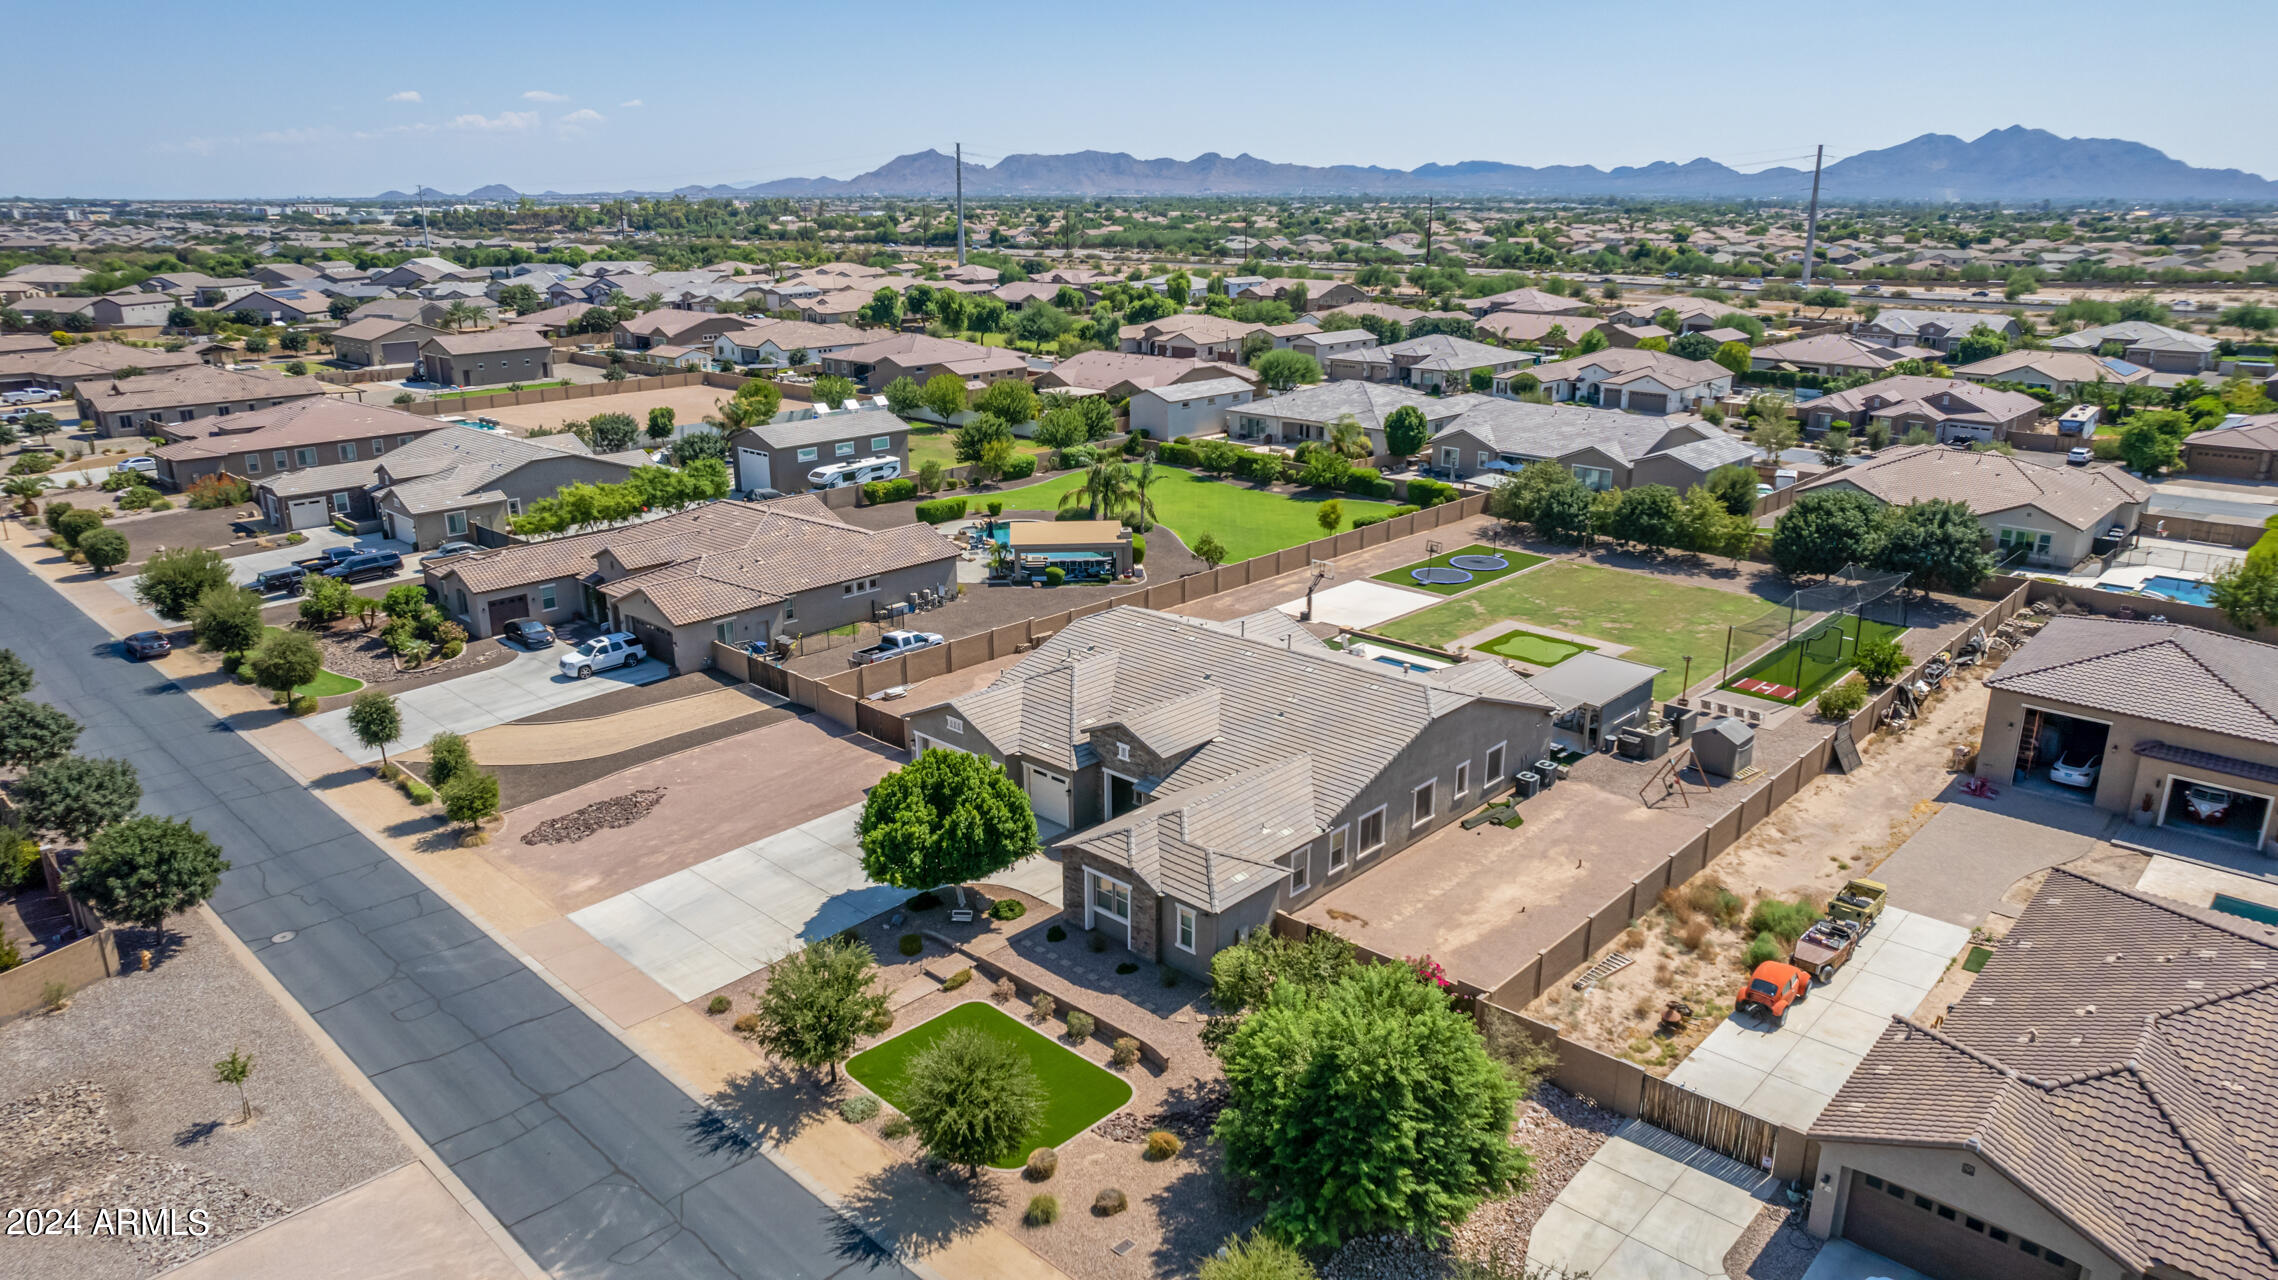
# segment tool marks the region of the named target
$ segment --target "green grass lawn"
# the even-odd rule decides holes
[[[460,399],[475,396],[483,396],[509,392],[516,389],[514,384],[502,384],[493,386],[438,393],[430,398],[437,400]],[[572,385],[567,380],[549,380],[551,381],[528,382],[518,385],[521,391],[533,391]]]
[[[1472,590],[1505,576],[1543,562],[1546,557],[1474,544],[1374,575],[1377,580],[1420,589],[1443,595],[1453,595]],[[1419,582],[1412,575],[1412,571],[1424,568],[1449,567],[1449,563],[1455,556],[1496,556],[1506,561],[1508,567],[1500,570],[1469,570],[1473,576],[1470,582],[1440,584]]]
[[[945,468],[960,465],[954,454],[954,428],[915,422],[911,422],[909,442],[909,474],[914,475],[927,461],[939,461]],[[1015,437],[1012,443],[1016,452],[1043,458],[1050,450],[1029,440]]]
[[[1791,704],[1801,703],[1853,668],[1856,645],[1860,640],[1880,637],[1897,639],[1906,628],[1848,615],[1820,622],[1807,634],[1785,644],[1745,667],[1722,685],[1724,689]],[[1757,690],[1737,688],[1743,680],[1761,680],[1798,690],[1793,696],[1781,697]]]
[[[1326,537],[1316,518],[1322,502],[1337,495],[1288,495],[1175,468],[1157,467],[1153,493],[1158,521],[1172,529],[1190,549],[1205,534],[1213,535],[1226,548],[1228,564]],[[1026,487],[977,495],[976,501],[1002,497],[1008,510],[1054,510],[1062,493],[1083,486],[1084,472],[1077,471]],[[1350,528],[1351,519],[1366,514],[1390,514],[1390,504],[1341,497],[1344,516],[1336,531]]]
[[[1030,1151],[1041,1146],[1057,1147],[1130,1101],[1133,1091],[1128,1081],[1096,1065],[985,1001],[977,1000],[961,1004],[852,1058],[846,1066],[850,1076],[899,1110],[903,1105],[903,1087],[910,1060],[953,1028],[970,1027],[1017,1047],[1026,1054],[1045,1092],[1045,1105],[1037,1126],[1021,1138],[1016,1149],[993,1163],[993,1168],[1018,1169]]]
[[[1672,582],[1645,574],[1563,561],[1497,582],[1375,629],[1388,636],[1444,648],[1460,638],[1503,622],[1543,626],[1630,646],[1625,658],[1665,668],[1654,684],[1654,695],[1662,700],[1677,696],[1683,679],[1683,655],[1692,654],[1695,676],[1712,671],[1723,658],[1726,628],[1762,615],[1767,605],[1753,596]]]
[[[1554,666],[1581,652],[1594,651],[1596,647],[1578,642],[1546,636],[1523,630],[1514,630],[1477,646],[1481,650],[1538,667]]]
[[[321,670],[314,680],[293,690],[294,695],[321,698],[352,692],[364,687],[364,682],[328,670]],[[264,628],[264,639],[270,634],[278,633],[282,628],[269,626]]]

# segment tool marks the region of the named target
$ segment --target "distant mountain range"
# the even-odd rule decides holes
[[[1810,170],[1779,166],[1747,174],[1707,159],[1600,170],[1592,165],[1533,167],[1494,161],[1429,164],[1408,170],[1369,166],[1307,166],[1207,153],[1185,162],[1087,150],[1067,155],[1009,155],[994,165],[965,164],[964,191],[977,197],[1116,196],[1493,196],[1554,198],[1631,197],[1710,199],[1796,198],[1808,193]],[[2196,168],[2143,144],[2115,139],[2062,138],[2043,130],[2012,125],[1969,141],[1946,134],[1925,134],[1895,146],[1851,155],[1824,168],[1822,198],[1838,201],[2193,201],[2278,202],[2278,183],[2241,170]],[[686,186],[668,194],[702,197],[947,197],[955,187],[955,163],[949,155],[929,150],[904,155],[856,178],[789,178],[746,185]],[[511,202],[521,193],[493,183],[463,198]],[[392,190],[382,200],[415,198]],[[423,188],[425,198],[455,198]],[[621,192],[588,195],[650,195],[667,193]]]

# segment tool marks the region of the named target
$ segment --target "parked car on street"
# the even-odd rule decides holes
[[[148,660],[171,653],[171,642],[165,634],[157,631],[144,631],[128,636],[123,643],[126,654],[136,660]]]
[[[403,566],[401,553],[389,552],[365,552],[350,556],[324,571],[324,576],[352,583],[389,577],[399,572]]]
[[[2100,757],[2093,751],[2075,751],[2062,756],[2050,766],[2049,776],[2051,783],[2094,791],[2100,771]]]
[[[559,658],[559,669],[564,676],[583,680],[596,672],[639,663],[648,657],[645,648],[631,633],[611,632],[587,640]]]
[[[1757,966],[1747,984],[1736,995],[1735,1012],[1750,1005],[1758,1007],[1776,1023],[1782,1023],[1793,1004],[1806,998],[1812,979],[1809,974],[1793,965],[1777,961],[1765,961]]]
[[[262,570],[255,577],[252,584],[254,590],[262,594],[282,593],[288,595],[299,595],[303,588],[308,570],[298,565],[291,565]]]
[[[536,619],[524,617],[507,622],[501,638],[533,651],[553,647],[556,638],[553,632],[543,623]]]

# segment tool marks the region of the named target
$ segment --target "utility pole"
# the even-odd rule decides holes
[[[415,184],[420,202],[420,211],[423,247],[432,248],[432,242],[429,232],[424,191],[424,184]]]
[[[1436,211],[1436,197],[1427,196],[1427,217],[1422,246],[1424,263],[1428,266],[1431,249],[1432,230],[1434,218]]]
[[[1820,144],[1816,149],[1812,189],[1807,220],[1807,239],[1800,286],[1808,291],[1811,284],[1815,263],[1817,214],[1820,190],[1821,168],[1824,156],[1824,144]]]
[[[955,199],[957,226],[957,263],[960,267],[966,264],[966,233],[962,199],[962,152],[960,143],[955,144]]]

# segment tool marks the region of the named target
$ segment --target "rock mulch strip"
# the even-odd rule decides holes
[[[447,662],[431,661],[422,667],[406,670],[399,668],[393,655],[376,631],[368,633],[354,627],[314,633],[324,652],[324,666],[335,673],[371,684],[382,684],[435,673],[455,677],[512,659],[514,652],[501,645],[470,642],[460,656]]]
[[[1625,1118],[1546,1083],[1518,1107],[1511,1139],[1529,1152],[1533,1172],[1526,1192],[1483,1204],[1455,1229],[1449,1247],[1432,1249],[1405,1236],[1387,1233],[1358,1238],[1339,1249],[1321,1269],[1322,1280],[1442,1280],[1453,1272],[1453,1256],[1502,1260],[1516,1273],[1527,1249],[1532,1228],[1571,1180],[1615,1131],[1628,1122]]]
[[[1207,1140],[1220,1113],[1228,1103],[1228,1088],[1223,1078],[1200,1081],[1191,1093],[1172,1097],[1150,1115],[1141,1115],[1128,1109],[1117,1113],[1095,1127],[1093,1131],[1118,1143],[1143,1143],[1150,1133],[1159,1130],[1171,1132],[1188,1145]]]
[[[1825,1242],[1792,1230],[1784,1230],[1793,1211],[1783,1203],[1763,1208],[1724,1258],[1724,1273],[1733,1280],[1802,1280]]]
[[[669,788],[658,787],[638,790],[597,802],[540,823],[521,836],[521,844],[528,845],[575,843],[603,831],[628,827],[642,820],[658,807]]]
[[[79,1232],[62,1234],[65,1242],[123,1244],[146,1274],[167,1270],[286,1214],[286,1205],[242,1188],[211,1172],[121,1146],[109,1118],[107,1093],[92,1080],[74,1080],[0,1105],[0,1149],[11,1154],[0,1166],[0,1202],[13,1208],[46,1209],[78,1217]],[[138,1214],[135,1227],[98,1236],[98,1214],[126,1210]],[[162,1226],[138,1215],[170,1210],[173,1221]],[[192,1210],[201,1211],[210,1230],[200,1233]]]

